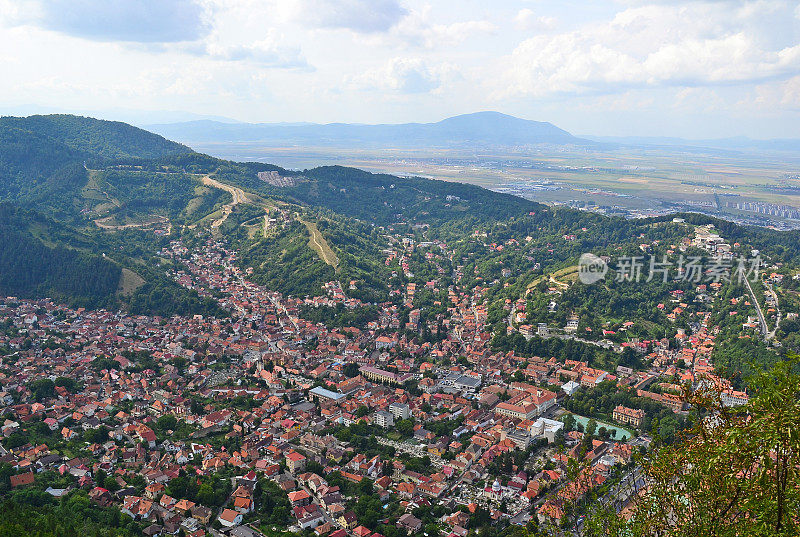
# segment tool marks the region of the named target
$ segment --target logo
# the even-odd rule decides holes
[[[580,257],[578,263],[578,277],[581,282],[585,284],[591,284],[603,279],[608,271],[608,265],[603,259],[591,253],[583,253]]]

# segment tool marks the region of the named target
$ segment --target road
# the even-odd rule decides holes
[[[516,302],[515,302],[512,307],[507,319],[507,322],[508,326],[513,326],[513,322],[514,316],[516,312]]]
[[[775,337],[775,333],[780,325],[782,320],[782,311],[780,310],[778,297],[771,283],[765,281],[764,283],[774,302],[777,315],[775,327],[772,331],[767,334],[767,340],[769,341]]]
[[[744,280],[749,293],[753,301],[757,312],[757,316],[760,324],[762,334],[766,342],[774,337],[775,333],[774,331],[770,332],[759,302],[751,286],[749,279],[745,277]]]
[[[240,188],[220,182],[208,176],[204,176],[201,182],[205,185],[224,190],[228,192],[232,195],[233,201],[223,206],[222,210],[223,212],[222,216],[211,224],[212,229],[215,229],[222,225],[230,214],[234,206],[240,203],[247,203],[250,201],[245,192]]]

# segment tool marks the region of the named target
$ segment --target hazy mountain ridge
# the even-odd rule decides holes
[[[718,151],[768,151],[800,153],[800,139],[787,138],[775,139],[755,139],[743,136],[713,139],[689,139],[674,137],[640,136],[605,136],[583,135],[583,137],[600,143],[615,144],[632,147],[679,149],[710,149]]]
[[[597,142],[578,138],[550,123],[527,120],[495,112],[480,112],[451,117],[435,123],[377,124],[349,124],[345,123],[315,124],[238,123],[232,124],[204,120],[169,124],[151,125],[147,128],[168,138],[194,142],[249,142],[258,141],[284,144],[386,146],[417,146],[422,145],[444,147],[471,145],[486,146],[512,146],[546,144],[588,146],[597,145]]]

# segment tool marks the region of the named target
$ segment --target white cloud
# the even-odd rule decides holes
[[[210,28],[205,7],[195,0],[21,0],[17,2],[8,2],[0,12],[3,16],[3,22],[8,25],[26,24],[76,37],[99,41],[117,41],[154,43],[189,41],[197,39],[206,34]]]
[[[537,16],[535,12],[528,8],[522,8],[517,14],[514,19],[514,22],[517,29],[522,30],[548,30],[554,28],[557,21],[554,17],[544,16]]]
[[[712,108],[719,117],[734,113],[742,117],[768,114],[789,133],[800,109],[800,10],[797,0],[636,0],[553,2],[507,2],[498,6],[458,0],[73,0],[0,0],[0,62],[7,69],[0,90],[0,101],[11,105],[35,103],[65,111],[107,107],[188,110],[253,120],[374,121],[427,120],[462,111],[497,108],[576,127],[592,116],[601,132],[609,117],[626,117],[642,131],[664,122],[683,130],[680,121],[699,125],[701,113]]]
[[[675,94],[673,105],[674,108],[690,111],[695,111],[712,112],[722,110],[726,108],[726,102],[715,88],[699,87],[697,88],[681,88]]]
[[[396,0],[293,0],[288,7],[289,15],[294,22],[308,26],[322,28],[338,28],[347,29],[362,33],[385,32],[394,26],[407,14],[407,10]]]
[[[469,20],[446,23],[437,23],[433,21],[430,6],[425,6],[420,10],[412,11],[398,23],[396,27],[392,29],[392,36],[407,44],[431,49],[442,47],[451,47],[479,36],[493,34],[499,29],[496,25],[486,20]]]
[[[350,79],[350,87],[362,90],[375,89],[403,94],[416,94],[433,92],[437,90],[450,78],[455,76],[454,68],[448,64],[429,67],[421,58],[406,58],[398,57],[390,60],[380,68],[367,71]]]
[[[751,3],[743,3],[730,14],[731,6],[721,2],[678,5],[651,5],[623,10],[608,22],[592,24],[567,33],[535,36],[520,43],[506,61],[504,73],[495,94],[499,96],[543,95],[565,93],[613,92],[635,87],[727,85],[784,77],[800,72],[800,45],[789,39],[769,47],[760,33],[754,30],[754,17],[759,18],[759,24],[770,24],[762,19],[763,12],[753,10]],[[773,18],[786,16],[785,5],[783,10],[772,10]],[[769,28],[761,27],[761,32],[768,32]]]
[[[764,83],[756,86],[752,95],[738,103],[740,106],[748,108],[755,107],[764,110],[771,110],[775,111],[786,110],[800,110],[800,74],[784,81]]]
[[[303,55],[299,47],[283,45],[283,38],[275,29],[269,29],[264,32],[263,39],[246,43],[226,43],[216,39],[207,43],[196,52],[200,55],[206,54],[213,59],[226,61],[245,62],[251,62],[262,67],[271,67],[290,68],[311,69]]]

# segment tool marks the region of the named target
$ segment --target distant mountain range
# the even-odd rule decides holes
[[[800,152],[800,139],[778,139],[760,140],[743,137],[695,140],[672,137],[624,137],[585,135],[576,136],[550,123],[523,119],[497,112],[486,111],[455,116],[433,123],[375,124],[326,123],[241,123],[225,120],[207,119],[146,125],[146,129],[185,144],[236,144],[259,143],[272,146],[302,145],[312,147],[371,148],[424,148],[428,147],[451,148],[504,148],[539,145],[568,146],[604,150],[624,148],[651,148],[694,152],[712,150],[716,152]]]
[[[728,151],[756,151],[800,152],[800,139],[752,139],[744,136],[715,139],[688,139],[672,137],[618,137],[585,135],[584,138],[605,144],[629,147],[643,147],[657,149],[684,149],[688,150],[709,149]]]
[[[299,144],[314,146],[405,147],[445,147],[518,146],[548,144],[555,145],[598,146],[597,142],[579,138],[549,123],[522,119],[496,112],[479,112],[451,117],[435,123],[377,124],[352,124],[338,123],[324,124],[302,123],[225,123],[207,120],[151,125],[145,128],[171,139],[187,143],[226,143],[259,142],[284,145]]]

